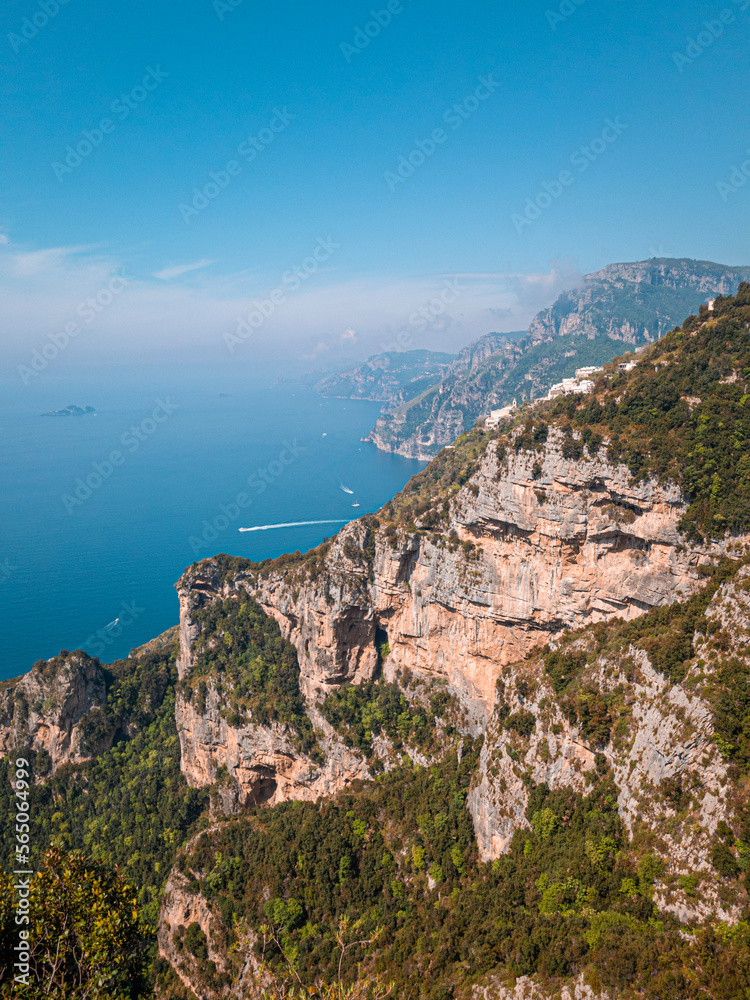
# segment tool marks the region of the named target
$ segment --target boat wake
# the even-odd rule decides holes
[[[261,531],[302,526],[329,524],[336,524],[347,523],[347,519],[337,519],[333,520],[315,520],[296,522],[291,522],[267,525],[248,527],[244,527],[237,529],[241,532],[248,532]]]
[[[340,484],[340,489],[351,496],[355,492],[341,483]]]

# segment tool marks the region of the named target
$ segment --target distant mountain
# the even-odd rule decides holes
[[[732,294],[750,275],[749,267],[728,267],[710,262],[685,259],[654,258],[647,261],[628,264],[613,264],[585,277],[581,287],[562,293],[554,304],[537,315],[529,327],[529,339],[535,344],[562,335],[586,336],[591,339],[604,336],[635,345],[656,340],[675,326],[681,318],[696,310],[707,296]]]
[[[457,355],[425,350],[414,350],[402,352],[389,352],[373,356],[354,369],[329,375],[318,383],[317,388],[323,396],[349,398],[383,402],[392,406],[397,406],[416,397],[426,389],[440,381],[451,368],[451,364],[457,360]]]
[[[710,262],[679,259],[655,258],[649,261],[611,265],[584,278],[581,286],[560,295],[555,303],[535,316],[525,337],[500,344],[501,335],[491,334],[464,349],[443,378],[416,397],[381,415],[367,438],[383,450],[422,460],[430,459],[492,409],[520,399],[539,398],[554,383],[572,375],[577,367],[603,364],[639,344],[654,342],[712,296],[734,293],[741,280],[750,280],[750,267],[730,267]],[[462,367],[458,365],[461,358],[468,359]]]
[[[513,341],[517,341],[524,337],[526,331],[518,331],[504,334],[490,333],[474,341],[460,351],[450,368],[450,374],[456,374],[462,371],[474,369],[491,357],[509,348]]]
[[[87,406],[83,408],[73,404],[71,404],[62,409],[50,411],[41,415],[44,416],[82,416],[96,413],[95,407]]]

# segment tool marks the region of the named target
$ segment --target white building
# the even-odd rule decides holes
[[[575,379],[579,381],[587,379],[592,375],[603,370],[602,366],[590,366],[577,369],[575,373]]]
[[[592,392],[594,388],[594,382],[588,379],[579,379],[576,377],[561,380],[563,381],[553,385],[548,392],[546,399],[550,400],[562,395],[575,394],[587,394]]]
[[[517,407],[515,398],[511,404],[502,408],[491,411],[490,415],[485,419],[485,429],[491,429],[497,427],[500,421],[509,417],[516,411]]]

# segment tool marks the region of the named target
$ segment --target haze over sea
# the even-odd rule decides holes
[[[249,376],[243,369],[153,367],[48,373],[27,385],[8,379],[0,397],[0,624],[3,640],[0,680],[23,673],[37,660],[67,649],[85,648],[108,663],[178,622],[178,600],[173,586],[185,568],[196,559],[223,552],[258,560],[298,549],[304,552],[341,528],[339,522],[240,533],[239,528],[306,521],[349,520],[375,510],[402,487],[423,464],[384,454],[360,440],[376,420],[379,404],[322,398],[311,387],[276,381],[277,371]],[[40,414],[72,404],[96,407],[97,416],[46,418]],[[203,544],[205,522],[222,521],[222,504],[232,522]],[[90,476],[95,489],[79,504],[75,489]],[[253,502],[234,519],[236,496],[244,491]],[[122,455],[109,474],[107,463],[113,450]],[[167,405],[155,422],[151,416],[161,401]]]

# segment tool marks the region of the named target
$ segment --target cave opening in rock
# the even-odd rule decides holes
[[[272,777],[268,776],[264,776],[254,785],[251,793],[248,799],[248,803],[253,806],[262,804],[269,801],[275,795],[277,788],[277,781]]]
[[[390,652],[388,634],[386,630],[377,626],[375,636],[375,644],[377,655],[377,663],[374,677],[377,679],[381,676],[383,664]]]

